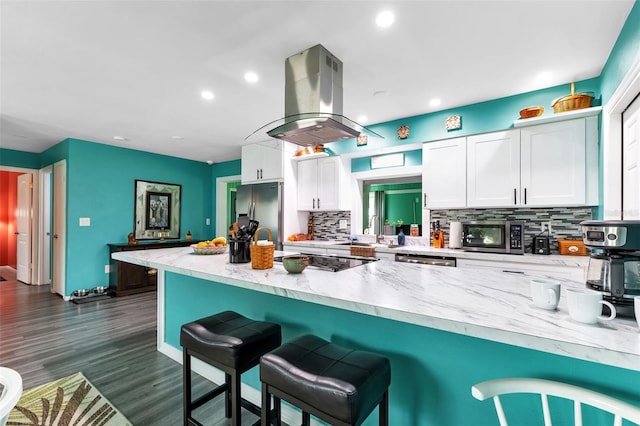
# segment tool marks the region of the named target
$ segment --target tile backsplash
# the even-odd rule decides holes
[[[534,237],[541,233],[541,224],[550,222],[552,230],[551,235],[551,252],[557,254],[558,250],[557,238],[576,237],[581,237],[580,222],[592,219],[592,209],[588,207],[558,207],[554,208],[527,208],[478,209],[431,210],[431,221],[440,220],[442,230],[445,232],[445,242],[448,247],[449,225],[450,221],[466,221],[477,220],[481,221],[500,220],[517,220],[525,222],[525,245],[530,246]],[[351,235],[350,211],[332,211],[328,212],[315,212],[311,213],[314,223],[314,238],[320,240],[336,239],[345,240]],[[347,225],[346,229],[340,229],[339,224],[340,220],[346,220]],[[424,235],[427,245],[429,240],[429,234]],[[427,233],[430,227],[425,226],[423,230]]]
[[[336,239],[345,240],[351,235],[350,211],[329,211],[327,212],[313,212],[309,214],[312,215],[314,223],[314,238],[319,240]],[[340,229],[339,224],[339,220],[346,220],[347,226],[345,229]]]
[[[465,221],[516,220],[525,222],[525,246],[530,247],[534,237],[541,234],[541,227],[543,223],[551,222],[551,253],[558,254],[557,238],[580,237],[581,233],[580,222],[592,219],[592,209],[588,207],[557,207],[551,208],[486,209],[436,210],[431,210],[431,221],[440,220],[441,226],[445,233],[445,241],[448,246],[449,226],[450,221]]]

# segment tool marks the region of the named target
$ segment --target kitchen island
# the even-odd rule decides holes
[[[269,270],[252,270],[250,264],[228,264],[228,255],[210,256],[193,255],[190,248],[174,248],[112,254],[114,259],[158,269],[158,349],[180,362],[179,330],[181,324],[228,308],[255,319],[264,319],[282,324],[284,341],[305,333],[313,333],[339,344],[383,354],[391,359],[390,425],[471,425],[496,424],[491,402],[478,402],[470,396],[470,386],[480,381],[504,376],[526,376],[552,378],[599,388],[640,405],[640,333],[634,320],[621,318],[594,326],[577,323],[567,317],[565,288],[584,286],[580,281],[564,281],[558,311],[546,311],[533,307],[529,298],[529,277],[478,270],[397,263],[383,260],[336,273],[308,268],[300,275],[289,275],[278,262]],[[259,402],[259,383],[257,371],[252,371],[243,377],[248,398]],[[214,372],[198,365],[202,373],[219,381]],[[523,424],[531,421],[530,413],[524,411]],[[365,424],[375,424],[375,416]]]

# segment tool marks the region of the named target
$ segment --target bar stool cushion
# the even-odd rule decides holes
[[[260,373],[261,381],[302,401],[318,410],[349,424],[360,424],[381,401],[390,384],[390,363],[387,358],[373,353],[348,349],[326,341],[316,336],[307,335],[291,341],[263,356],[260,362]]]
[[[240,371],[244,371],[258,364],[260,357],[266,352],[278,347],[281,342],[281,328],[279,324],[262,321],[256,321],[245,317],[233,311],[227,311],[197,320],[182,326],[180,337],[180,345],[187,348],[196,356],[200,355],[206,358],[213,359],[226,366]]]

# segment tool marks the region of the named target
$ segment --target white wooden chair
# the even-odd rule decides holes
[[[501,426],[509,426],[500,399],[501,395],[520,393],[540,394],[545,426],[551,426],[552,424],[547,395],[574,401],[574,417],[576,426],[582,426],[582,418],[581,405],[585,404],[613,414],[614,418],[613,426],[622,426],[622,418],[640,425],[640,407],[624,402],[594,391],[576,386],[548,380],[529,378],[504,378],[482,382],[472,386],[472,395],[477,399],[483,401],[492,397]]]
[[[11,411],[20,399],[23,390],[22,379],[19,373],[9,368],[4,367],[0,367],[0,383],[3,387],[0,393],[0,426],[5,426],[8,417]]]

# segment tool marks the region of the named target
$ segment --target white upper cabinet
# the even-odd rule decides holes
[[[467,137],[467,207],[491,207],[513,206],[518,204],[520,188],[520,130],[509,130]]]
[[[341,162],[338,156],[329,157],[298,161],[297,168],[297,188],[298,210],[313,211],[341,210],[341,199],[341,194],[345,193],[345,188],[341,187],[345,180]]]
[[[580,205],[586,203],[586,171],[585,118],[563,122],[553,123],[521,129],[521,183],[522,191],[520,199],[522,205],[533,206],[570,205]]]
[[[423,198],[422,203],[423,209],[450,208],[466,207],[466,138],[463,137],[423,144],[422,157],[423,169],[422,180]]]
[[[467,137],[467,206],[478,208],[501,207],[539,207],[593,205],[598,203],[597,181],[598,177],[597,116],[550,123]]]
[[[284,172],[283,167],[284,163],[283,142],[279,140],[276,139],[249,145],[242,146],[241,171],[241,180],[243,184],[249,183],[282,181],[284,177]]]

